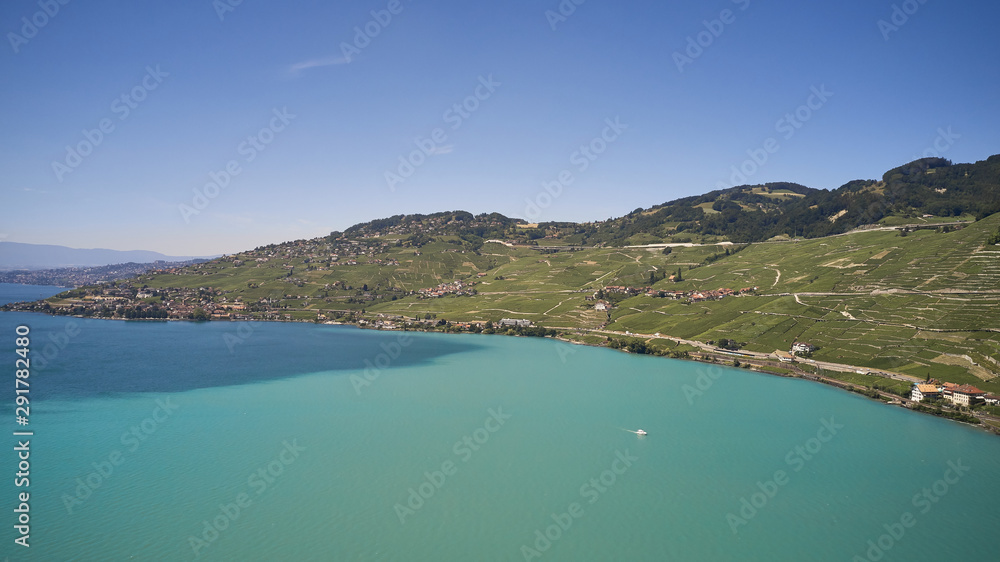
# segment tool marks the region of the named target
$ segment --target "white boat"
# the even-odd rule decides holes
[[[648,434],[647,433],[646,431],[642,429],[638,429],[635,433],[640,436],[644,436]]]

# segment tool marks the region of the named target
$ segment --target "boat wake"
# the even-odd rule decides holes
[[[620,430],[628,432],[633,433],[639,436],[644,436],[648,434],[645,430],[641,429],[636,430],[632,430],[624,428],[619,428]]]

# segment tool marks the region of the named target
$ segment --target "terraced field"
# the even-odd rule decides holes
[[[418,249],[399,246],[390,238],[379,254],[358,258],[358,265],[330,265],[292,256],[236,266],[233,261],[219,260],[187,270],[181,275],[148,275],[143,282],[151,287],[212,287],[225,292],[228,300],[252,301],[268,297],[287,307],[292,318],[309,319],[329,310],[365,310],[368,317],[378,313],[413,317],[431,314],[454,322],[526,318],[541,326],[579,330],[603,328],[642,334],[658,333],[705,342],[725,338],[737,340],[753,351],[787,350],[793,341],[807,341],[819,347],[815,359],[976,384],[1000,392],[1000,246],[984,246],[985,240],[1000,227],[998,214],[951,232],[927,229],[908,232],[874,230],[824,238],[761,243],[744,247],[712,245],[674,248],[665,256],[661,247],[596,248],[548,250],[486,242],[478,251],[467,250],[457,238],[440,237]],[[752,294],[700,302],[641,296],[621,299],[610,313],[594,310],[593,293],[607,286],[647,287],[651,273],[658,279],[653,288],[672,291],[706,291],[758,287]],[[458,280],[475,288],[476,295],[421,298],[409,292]],[[379,293],[393,292],[394,301],[384,295],[372,303],[357,299],[362,286]],[[664,278],[680,270],[684,280],[676,283]]]
[[[820,346],[816,359],[894,370],[916,376],[930,376],[997,389],[1000,352],[1000,247],[983,248],[983,240],[997,228],[1000,217],[994,216],[956,232],[917,231],[904,238],[893,232],[868,232],[808,241],[754,245],[735,255],[689,272],[678,286],[704,289],[757,284],[759,296],[730,298],[712,302],[689,303],[637,297],[621,303],[609,328],[645,333],[659,332],[702,341],[723,338],[736,339],[755,351],[786,349],[796,340]]]

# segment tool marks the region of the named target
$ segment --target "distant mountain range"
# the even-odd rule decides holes
[[[124,251],[105,249],[79,249],[55,245],[47,245],[10,242],[0,242],[0,271],[52,269],[74,267],[96,267],[116,264],[133,263],[151,263],[159,261],[170,262],[182,262],[202,258],[202,256],[168,256],[159,252],[140,250]]]
[[[177,268],[209,261],[205,259],[199,259],[180,262],[168,262],[160,261],[149,263],[128,263],[89,267],[78,267],[28,270],[24,269],[5,271],[0,271],[0,283],[8,283],[28,285],[48,285],[66,287],[76,287],[95,284],[137,276],[152,270]]]

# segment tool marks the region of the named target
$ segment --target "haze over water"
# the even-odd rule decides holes
[[[884,560],[990,559],[999,523],[1000,440],[980,430],[890,407],[822,385],[697,363],[638,356],[541,339],[365,331],[347,327],[293,324],[119,322],[0,312],[0,332],[13,343],[15,325],[30,325],[34,357],[46,357],[32,373],[32,548],[14,547],[10,525],[1,552],[15,560],[192,560],[247,560],[712,560],[862,560],[881,535],[902,528],[902,537],[882,540]],[[9,515],[17,489],[9,479],[0,506]],[[950,464],[969,467],[941,487]],[[13,419],[12,392],[7,392],[5,412]],[[911,527],[895,526],[909,512]],[[647,429],[644,439],[626,430]]]

